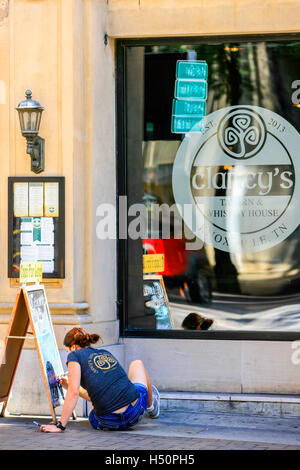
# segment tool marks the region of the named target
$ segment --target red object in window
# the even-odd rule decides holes
[[[159,274],[170,277],[182,274],[188,272],[188,258],[187,253],[185,250],[185,242],[180,239],[143,239],[143,247],[147,254],[164,254],[165,270]]]

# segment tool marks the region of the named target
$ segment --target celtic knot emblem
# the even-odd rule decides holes
[[[241,159],[251,158],[261,150],[265,142],[266,136],[266,131],[265,124],[261,117],[256,113],[246,108],[240,108],[227,113],[220,122],[218,128],[218,141],[224,152],[232,158]]]
[[[117,364],[117,361],[111,356],[106,354],[102,354],[100,355],[96,355],[94,358],[94,365],[99,369],[105,370],[109,369],[113,367]]]

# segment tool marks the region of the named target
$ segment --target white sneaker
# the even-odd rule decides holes
[[[158,418],[160,413],[160,395],[157,389],[153,384],[152,386],[152,406],[147,409],[149,417],[153,419]]]

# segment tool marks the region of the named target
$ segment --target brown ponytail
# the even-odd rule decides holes
[[[84,348],[90,346],[90,344],[94,344],[100,340],[100,335],[93,333],[95,334],[89,334],[82,328],[75,327],[69,331],[65,336],[64,341],[64,346],[71,348],[74,344],[80,346],[78,347]]]

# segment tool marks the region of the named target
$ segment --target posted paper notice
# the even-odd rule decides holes
[[[57,182],[53,182],[49,183],[45,183],[44,200],[45,217],[58,217],[59,215],[59,186]]]
[[[14,185],[14,216],[17,217],[27,217],[28,215],[28,183],[20,182],[15,182]]]
[[[38,183],[29,183],[29,216],[36,217],[41,217],[43,216],[44,206],[43,201],[44,203],[44,187],[43,183],[42,183],[36,182]]]

